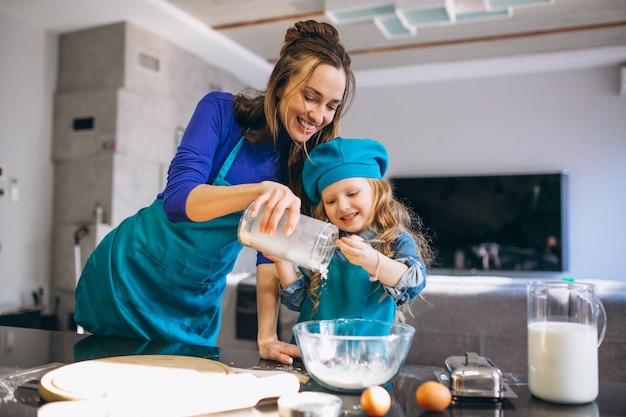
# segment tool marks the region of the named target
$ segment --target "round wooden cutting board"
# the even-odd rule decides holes
[[[110,390],[121,383],[136,383],[139,387],[145,378],[151,377],[160,379],[165,378],[169,381],[173,379],[195,377],[199,374],[224,375],[233,373],[227,365],[213,360],[193,357],[169,355],[135,355],[129,356],[112,357],[78,362],[63,366],[47,373],[40,380],[39,391],[41,398],[46,402],[65,400],[85,400],[105,397]]]
[[[135,416],[140,415],[184,417],[251,407],[263,398],[278,397],[299,391],[300,383],[297,376],[288,373],[260,378],[248,373],[237,373],[223,363],[201,358],[171,355],[133,355],[98,359],[72,363],[46,373],[40,380],[39,391],[41,398],[48,402],[68,400],[73,401],[97,400],[108,407],[110,416]]]

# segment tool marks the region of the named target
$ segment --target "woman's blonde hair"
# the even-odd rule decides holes
[[[430,244],[431,241],[427,234],[420,217],[399,201],[394,198],[392,187],[389,183],[381,179],[367,178],[373,190],[373,217],[366,233],[374,239],[381,239],[382,243],[375,243],[374,247],[384,255],[391,258],[396,255],[392,247],[392,242],[397,239],[401,232],[405,232],[411,235],[417,244],[417,251],[415,255],[421,258],[427,267],[431,265],[435,257]],[[313,303],[313,315],[319,306],[319,298],[318,291],[321,286],[322,278],[321,273],[314,273],[311,278],[311,282],[308,291]],[[313,217],[321,220],[328,221],[328,217],[326,213],[322,202],[313,209]],[[403,319],[403,312],[410,311],[408,303],[399,312],[399,317]]]

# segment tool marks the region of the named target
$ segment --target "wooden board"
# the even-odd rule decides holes
[[[252,407],[262,399],[282,396],[300,391],[300,382],[297,375],[286,373],[263,377],[258,377],[249,373],[236,373],[225,364],[207,359],[172,355],[134,355],[99,359],[73,363],[48,372],[40,379],[39,392],[42,399],[48,402],[71,400],[80,403],[91,400],[91,406],[106,407],[108,414],[112,417],[147,415],[153,416],[186,417]]]

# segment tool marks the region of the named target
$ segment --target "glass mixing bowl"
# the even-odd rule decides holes
[[[359,392],[371,386],[386,384],[393,379],[403,365],[409,351],[415,330],[411,325],[363,319],[337,319],[333,320],[307,321],[296,324],[293,328],[295,338],[301,352],[303,364],[312,378],[322,386],[332,390],[343,392]]]

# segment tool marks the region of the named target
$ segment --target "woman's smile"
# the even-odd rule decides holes
[[[307,66],[303,67],[300,73],[292,77],[286,86],[281,89],[279,105],[279,111],[284,125],[293,141],[304,143],[309,140],[311,136],[331,123],[341,103],[346,85],[346,77],[343,69],[339,69],[327,64],[320,64],[311,72],[314,62],[310,62]]]
[[[308,135],[312,135],[316,130],[318,126],[317,124],[313,124],[309,123],[302,119],[303,118],[298,117],[297,120],[299,124],[303,127],[304,133],[304,134]]]

